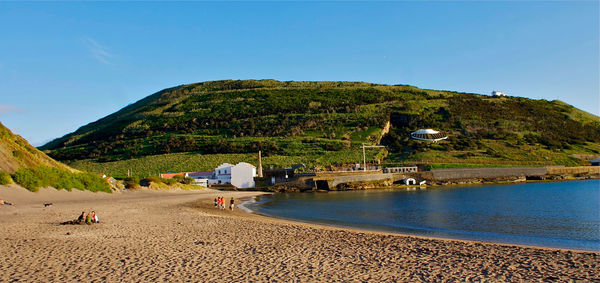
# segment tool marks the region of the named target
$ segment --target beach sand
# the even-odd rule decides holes
[[[0,282],[22,281],[26,282],[165,281],[173,282],[228,281],[299,281],[306,282],[329,281],[538,281],[600,281],[600,253],[537,248],[453,240],[433,239],[313,225],[265,217],[244,212],[237,208],[233,211],[220,211],[212,207],[212,199],[217,196],[242,198],[260,194],[251,192],[221,192],[212,190],[186,191],[160,191],[142,190],[111,194],[75,191],[69,192],[44,189],[35,194],[15,186],[0,187],[0,198],[13,202],[14,206],[0,206]],[[59,225],[60,222],[74,219],[83,211],[93,211],[97,212],[101,223],[93,225]],[[42,205],[51,202],[51,207]]]

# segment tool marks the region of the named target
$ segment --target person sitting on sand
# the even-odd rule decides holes
[[[92,217],[91,213],[88,213],[87,217],[85,219],[85,223],[89,225],[93,224],[92,221]]]
[[[94,210],[93,212],[92,210],[91,215],[91,219],[92,217],[91,222],[94,223],[99,223],[98,217],[97,216]]]
[[[67,222],[62,222],[61,225],[73,225],[80,224],[84,223],[85,218],[85,212],[82,212],[80,216],[76,219],[78,220],[65,221]]]
[[[230,201],[230,210],[233,210],[234,206],[234,198],[232,197]]]
[[[84,222],[86,218],[85,212],[82,212],[81,214],[76,221],[77,224],[80,224]]]

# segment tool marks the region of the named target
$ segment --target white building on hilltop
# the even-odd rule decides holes
[[[254,177],[257,177],[256,167],[248,163],[244,162],[239,163],[234,165],[228,163],[224,163],[217,167],[212,178],[208,180],[208,184],[230,184],[238,188],[251,188],[255,187]]]
[[[491,93],[493,97],[506,97],[507,95],[507,94],[501,91],[492,91],[492,93]]]
[[[436,142],[438,141],[447,139],[449,137],[444,133],[436,130],[430,129],[421,129],[419,130],[411,133],[411,138],[418,140]]]

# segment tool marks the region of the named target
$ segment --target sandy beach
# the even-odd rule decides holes
[[[260,194],[252,192],[222,192],[208,189],[196,191],[160,191],[142,190],[111,194],[75,191],[71,192],[44,189],[35,194],[15,186],[0,187],[0,198],[12,202],[13,206],[0,206],[0,252],[0,282],[72,282],[167,281],[171,282],[236,281],[299,281],[303,282],[332,281],[535,281],[600,281],[600,253],[537,248],[452,240],[434,239],[363,231],[314,225],[269,218],[244,212],[237,208],[233,211],[220,211],[212,207],[212,200],[217,196],[234,197],[238,200]],[[93,211],[97,212],[101,223],[92,225],[59,225],[62,221],[73,220],[83,211]],[[53,203],[45,208],[44,203]]]

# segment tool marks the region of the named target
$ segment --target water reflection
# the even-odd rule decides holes
[[[344,192],[290,194],[278,194],[267,197],[268,202],[251,206],[253,210],[273,216],[322,223],[414,234],[533,245],[594,250],[600,250],[600,180],[583,181],[466,187],[435,188],[407,190],[379,190]]]

